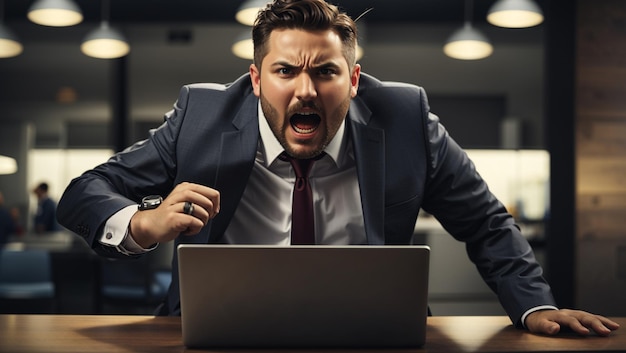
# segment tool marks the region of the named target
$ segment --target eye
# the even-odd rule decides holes
[[[324,68],[320,68],[318,72],[319,75],[325,77],[329,77],[334,75],[338,72],[333,68],[329,67],[322,67]]]
[[[294,72],[295,71],[291,68],[287,67],[282,67],[277,69],[277,73],[280,75],[292,75]]]

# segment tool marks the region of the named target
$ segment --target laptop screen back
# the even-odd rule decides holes
[[[178,249],[183,344],[190,347],[416,347],[424,344],[427,309],[429,251],[428,246],[293,246],[289,247],[230,245],[180,245]]]

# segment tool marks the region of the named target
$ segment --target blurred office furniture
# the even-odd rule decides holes
[[[152,315],[167,293],[171,280],[171,269],[172,243],[159,244],[157,249],[137,259],[101,259],[100,264],[100,274],[97,312],[103,314],[125,314]]]
[[[96,273],[99,258],[80,236],[65,230],[48,233],[44,235],[31,233],[27,233],[11,238],[5,249],[16,251],[42,251],[48,253],[50,263],[49,268],[55,291],[55,312],[59,314],[88,314],[96,312],[96,302],[95,297],[98,277]]]
[[[0,252],[0,313],[50,313],[55,311],[55,287],[52,278],[50,255],[46,250],[17,250],[5,249]]]

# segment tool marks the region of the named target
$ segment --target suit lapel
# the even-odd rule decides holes
[[[259,137],[258,116],[257,108],[258,104],[257,97],[250,93],[239,112],[233,121],[234,130],[222,132],[220,158],[217,171],[215,188],[220,191],[221,205],[220,214],[213,220],[209,237],[209,242],[217,242],[223,234],[239,203],[253,167],[255,159]]]
[[[365,228],[368,244],[373,245],[381,245],[385,244],[384,231],[384,187],[385,181],[384,134],[382,129],[367,126],[372,113],[357,99],[353,99],[348,116],[348,124],[353,143],[364,218]]]

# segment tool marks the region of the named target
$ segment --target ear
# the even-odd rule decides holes
[[[253,89],[254,94],[258,97],[260,97],[260,71],[256,66],[255,64],[251,64],[249,69],[251,81]]]
[[[355,64],[351,74],[351,97],[354,98],[357,94],[360,76],[361,68],[360,64]]]

